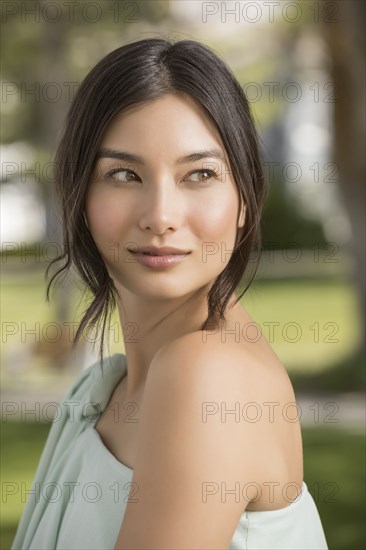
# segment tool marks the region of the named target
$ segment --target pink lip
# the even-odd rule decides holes
[[[190,253],[179,254],[161,255],[149,255],[141,253],[132,253],[138,262],[146,266],[154,268],[163,268],[175,265],[183,261]]]
[[[147,246],[134,248],[128,248],[131,252],[140,253],[147,253],[152,255],[167,256],[178,254],[181,255],[190,252],[189,250],[185,250],[172,247],[158,247],[151,245]]]

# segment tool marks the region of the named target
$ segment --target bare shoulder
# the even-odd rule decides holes
[[[266,485],[269,479],[283,487],[291,486],[293,493],[287,498],[295,498],[303,480],[302,440],[299,410],[291,381],[284,366],[266,340],[253,344],[224,341],[217,335],[208,344],[208,336],[201,333],[193,333],[181,337],[165,346],[156,357],[157,374],[155,400],[160,392],[170,392],[174,396],[171,407],[180,410],[186,420],[193,418],[200,407],[202,424],[213,426],[218,438],[237,456],[236,475],[256,481],[265,495],[260,500],[251,502],[248,509],[256,511],[281,508],[289,504],[280,490],[273,499],[267,494]]]
[[[293,388],[286,370],[280,360],[266,341],[253,343],[243,342],[224,341],[219,334],[213,335],[204,331],[185,334],[170,342],[161,348],[154,358],[151,367],[154,374],[160,373],[164,376],[174,371],[174,378],[185,378],[191,383],[195,380],[202,383],[206,387],[218,383],[221,392],[232,389],[240,392],[241,396],[268,399],[278,398],[287,402],[295,399]]]

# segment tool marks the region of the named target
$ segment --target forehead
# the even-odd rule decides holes
[[[208,114],[198,102],[188,95],[179,95],[168,94],[148,102],[132,106],[122,111],[115,116],[106,129],[102,138],[102,145],[106,147],[116,147],[122,143],[141,148],[142,143],[154,143],[158,149],[159,144],[167,149],[171,145],[175,147],[184,148],[219,146],[225,154],[224,146],[219,133],[214,123]]]

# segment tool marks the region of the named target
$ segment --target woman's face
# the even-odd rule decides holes
[[[86,201],[86,218],[91,233],[118,291],[125,289],[141,297],[159,299],[180,297],[209,284],[224,270],[231,257],[238,227],[243,227],[245,219],[242,211],[238,225],[239,197],[219,135],[201,108],[189,97],[166,95],[150,103],[123,112],[115,117],[104,133]],[[141,264],[128,250],[151,245],[158,247],[173,247],[190,252],[181,262],[158,269]],[[223,155],[225,161],[209,155],[208,151],[216,151]],[[140,158],[123,160],[122,152]],[[203,153],[202,157],[181,160],[181,158]],[[218,175],[210,174],[213,169]]]

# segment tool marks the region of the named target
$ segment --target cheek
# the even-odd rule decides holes
[[[204,201],[193,210],[193,217],[191,218],[197,232],[202,241],[214,242],[217,243],[234,241],[236,233],[236,218],[238,205],[236,203],[235,196],[229,195],[224,195],[221,197],[216,196],[214,201]]]
[[[103,247],[116,241],[117,236],[122,237],[124,232],[130,224],[129,216],[130,216],[129,210],[124,207],[122,201],[117,201],[110,195],[95,192],[91,194],[87,199],[86,204],[86,211],[89,228],[96,244]]]

